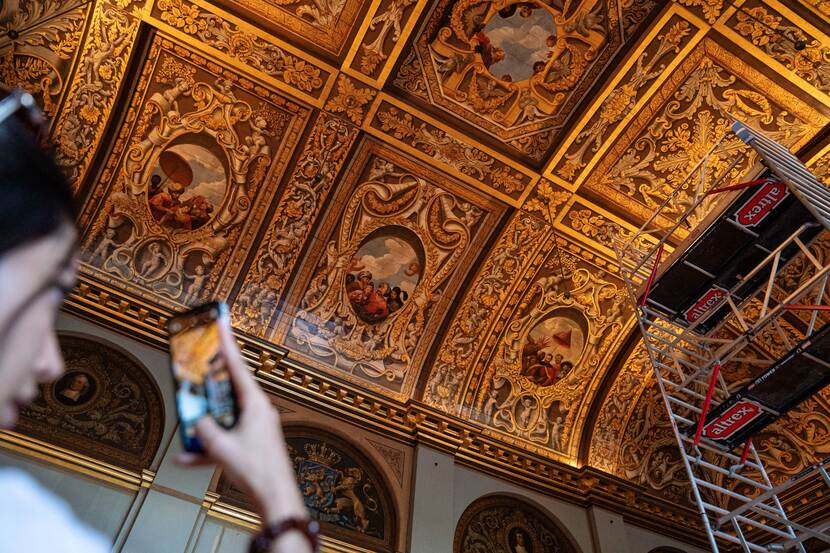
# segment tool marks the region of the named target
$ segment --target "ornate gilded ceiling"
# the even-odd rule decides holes
[[[288,350],[290,361],[396,402],[417,402],[464,421],[509,447],[574,466],[590,466],[676,498],[684,490],[642,353],[631,339],[634,324],[612,259],[611,236],[639,225],[735,118],[757,126],[810,161],[820,175],[828,174],[830,106],[830,11],[826,2],[679,0],[672,2],[532,0],[213,0],[18,0],[1,3],[0,77],[35,92],[52,119],[57,156],[83,200],[83,274],[144,303],[172,310],[220,296],[230,301],[235,325],[250,336]],[[783,439],[805,452],[830,429],[825,399],[808,415],[783,425],[765,441],[773,449]],[[800,462],[782,460],[781,475],[796,469]]]

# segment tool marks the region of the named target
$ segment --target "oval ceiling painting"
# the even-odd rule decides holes
[[[351,305],[358,317],[365,322],[372,324],[381,322],[402,309],[412,294],[421,278],[425,258],[421,242],[413,232],[399,226],[391,226],[377,230],[365,238],[352,260],[345,277],[345,291]]]
[[[169,230],[195,230],[205,225],[219,210],[224,200],[228,183],[227,171],[221,160],[225,155],[212,138],[199,135],[188,135],[160,153],[156,167],[152,171],[148,187],[149,205],[154,219],[162,226]]]
[[[534,2],[523,2],[509,5],[502,9],[487,22],[485,26],[474,34],[474,38],[478,45],[476,49],[486,67],[495,78],[509,82],[523,81],[544,70],[556,47],[556,27],[549,11]]]
[[[586,339],[588,332],[588,323],[583,314],[574,308],[555,309],[545,318],[536,324],[529,332],[522,348],[521,373],[536,384],[543,387],[550,386],[566,377],[579,361],[585,348]]]

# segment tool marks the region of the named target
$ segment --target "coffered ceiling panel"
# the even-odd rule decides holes
[[[425,401],[486,425],[488,431],[537,454],[557,456],[575,463],[582,425],[609,362],[629,328],[625,292],[621,281],[610,272],[607,262],[541,228],[541,247],[527,262],[514,288],[473,287],[464,302],[442,345],[424,395]],[[521,218],[501,236],[507,249],[510,243],[524,243],[516,229],[523,222],[537,228],[544,226]],[[497,248],[493,257],[507,265],[505,273],[519,274],[516,258]],[[501,306],[499,314],[485,324],[489,306]]]
[[[747,63],[743,56],[735,55],[714,40],[705,39],[683,60],[657,93],[651,98],[590,173],[582,188],[586,196],[605,202],[611,209],[637,223],[644,221],[681,182],[736,119],[762,129],[771,137],[795,151],[809,142],[828,122],[827,111],[807,103]],[[734,139],[733,148],[747,151],[747,158],[731,171],[731,179],[737,179],[751,168],[756,159],[742,143]],[[711,175],[720,175],[726,166],[716,160],[708,163]],[[682,210],[691,196],[680,194],[675,210]]]
[[[278,35],[282,35],[322,56],[339,60],[345,56],[353,33],[361,23],[360,17],[364,14],[369,0],[219,0],[214,2],[241,16],[259,27]],[[159,0],[159,4],[166,4],[177,9],[181,6],[182,17],[187,18],[194,9],[182,0]]]
[[[479,0],[443,1],[435,4],[415,38],[413,47],[394,76],[394,87],[417,103],[447,114],[469,129],[484,132],[483,139],[497,145],[505,153],[535,165],[541,163],[560,136],[574,109],[642,19],[648,17],[649,4],[621,8],[616,1],[594,0],[586,2],[552,2],[512,0],[493,2]]]
[[[112,151],[81,215],[81,225],[86,229],[83,250],[84,269],[105,281],[116,283],[142,296],[172,307],[196,303],[217,294],[226,295],[250,246],[310,111],[273,92],[256,86],[234,72],[159,34],[149,49]]]
[[[465,278],[505,208],[489,198],[471,190],[370,139],[362,142],[329,204],[325,217],[308,249],[291,290],[279,314],[276,328],[265,337],[289,348],[295,358],[358,381],[369,388],[390,391],[400,397],[409,397],[434,337]]]
[[[80,51],[80,41],[92,11],[92,2],[83,0],[37,2],[24,0],[17,2],[4,2],[0,7],[0,80],[8,85],[23,87],[37,98],[46,115],[52,118],[56,115],[67,88],[67,81]]]

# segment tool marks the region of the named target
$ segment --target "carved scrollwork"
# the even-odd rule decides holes
[[[463,513],[456,528],[453,549],[454,553],[483,552],[528,553],[574,553],[578,551],[566,535],[550,517],[531,505],[508,496],[488,496],[473,502]]]
[[[298,259],[303,245],[310,234],[312,228],[357,135],[357,129],[337,118],[323,115],[317,120],[285,192],[280,199],[274,216],[257,254],[255,262],[244,280],[243,290],[233,303],[232,310],[235,323],[248,332],[264,336],[281,300],[290,275]]]
[[[552,271],[543,272],[524,292],[522,300],[499,340],[495,355],[486,370],[486,375],[475,395],[471,416],[495,429],[561,453],[567,453],[579,407],[584,400],[589,384],[601,369],[611,341],[620,334],[623,326],[623,304],[625,297],[620,283],[599,272],[578,266],[576,259],[564,254],[565,275]],[[559,264],[560,255],[553,257]]]
[[[579,92],[607,62],[623,41],[618,22],[620,14],[616,1],[591,0],[577,3],[516,0],[493,1],[481,0],[467,0],[459,2],[441,2],[434,9],[428,25],[416,41],[416,51],[407,58],[395,80],[396,87],[421,95],[494,136],[515,152],[534,161],[541,161],[550,147]],[[521,60],[510,58],[509,50],[520,34],[525,54]]]
[[[663,33],[657,36],[658,45],[654,51],[648,49],[638,58],[635,66],[626,80],[611,92],[604,100],[588,127],[580,132],[556,168],[556,174],[567,180],[573,180],[586,165],[591,156],[600,148],[608,134],[614,129],[631,110],[650,84],[664,72],[668,61],[673,55],[677,54],[690,37],[692,29],[688,22],[681,20],[669,22]]]
[[[763,77],[743,63],[739,64],[717,44],[705,40],[682,64],[680,72],[685,75],[673,93],[652,110],[644,111],[628,131],[628,146],[616,145],[614,156],[608,156],[599,163],[586,183],[587,188],[612,200],[639,217],[645,217],[673,191],[726,131],[734,118],[761,129],[771,138],[790,148],[803,144],[817,132],[825,118],[799,102],[797,98],[785,95],[773,88],[763,89]],[[711,156],[707,162],[706,171],[710,182],[724,175],[728,182],[738,182],[755,161],[755,154],[733,136],[723,146],[724,151],[747,153],[734,167],[722,155]],[[693,194],[687,182],[666,213],[679,213],[689,205]],[[708,201],[698,212],[705,213],[712,202]]]
[[[299,90],[317,95],[324,85],[324,81],[328,74],[308,61],[288,53],[284,49],[240,28],[235,24],[186,0],[159,0],[156,4],[156,10],[161,20],[185,33],[196,37],[202,41],[251,67],[259,70]]]
[[[325,254],[317,266],[290,326],[288,347],[306,352],[350,373],[399,389],[410,367],[418,341],[441,293],[478,231],[484,212],[479,208],[380,157],[374,157],[366,175],[349,200],[342,214],[338,232],[326,243]]]
[[[116,157],[110,158],[114,171],[112,188],[101,211],[86,211],[93,222],[84,244],[84,260],[105,275],[117,277],[139,289],[182,305],[207,300],[224,269],[248,220],[263,208],[253,200],[271,194],[265,186],[267,173],[280,156],[282,135],[295,124],[296,106],[292,109],[275,96],[270,102],[250,94],[236,84],[231,73],[208,73],[160,48],[158,41],[154,50],[158,62],[145,67],[146,100],[134,109],[136,120],[123,158],[116,167]]]
[[[67,87],[66,80],[80,45],[80,41],[89,10],[88,3],[77,0],[73,2],[48,1],[38,2],[28,1],[2,4],[0,11],[0,80],[8,87],[21,87],[36,96],[42,106],[45,114],[51,118],[56,115],[59,102]]]
[[[765,4],[750,3],[744,5],[741,10],[737,11],[730,22],[735,31],[800,77],[807,81],[826,94],[830,94],[830,48],[818,39],[807,35],[805,31],[790,22]],[[798,42],[804,42],[804,48],[796,49]]]
[[[240,10],[259,24],[266,23],[277,27],[283,32],[278,34],[288,33],[299,37],[313,46],[336,56],[349,44],[349,35],[352,30],[363,5],[363,0],[227,0],[227,3],[234,5],[235,11]]]
[[[461,410],[460,402],[463,382],[487,337],[480,329],[489,328],[507,298],[507,294],[519,276],[519,268],[525,266],[532,254],[525,245],[540,240],[548,234],[545,226],[538,218],[520,212],[513,217],[483,264],[443,340],[436,362],[432,368],[424,395],[425,402],[448,412],[458,414]]]
[[[133,14],[121,10],[131,7],[131,2],[122,2],[123,6],[98,1],[95,5],[89,33],[79,57],[80,62],[68,94],[69,101],[56,123],[54,132],[57,148],[55,158],[76,188],[85,174],[114,104],[117,91],[126,70],[127,62],[134,48],[139,21]]]
[[[361,73],[370,76],[375,76],[383,66],[394,46],[401,39],[402,25],[411,14],[416,0],[390,0],[381,6],[370,22],[367,35],[359,50],[357,57]]]
[[[459,172],[510,196],[516,198],[522,194],[530,182],[530,177],[502,162],[474,145],[458,139],[449,133],[417,118],[383,101],[375,115],[373,126]]]

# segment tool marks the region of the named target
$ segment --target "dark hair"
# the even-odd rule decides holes
[[[29,126],[23,123],[25,113],[22,109],[16,115],[0,123],[0,203],[0,255],[28,242],[42,238],[56,231],[64,224],[74,222],[77,210],[71,187],[51,156],[41,147]],[[0,92],[0,97],[6,96]]]

